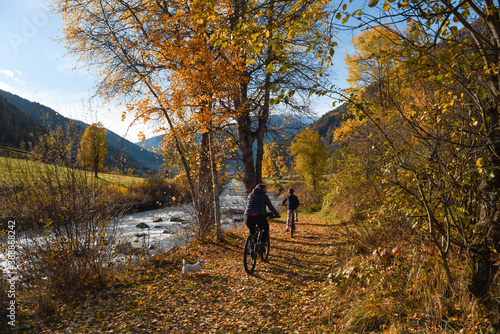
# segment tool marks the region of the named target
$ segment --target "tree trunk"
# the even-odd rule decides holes
[[[215,156],[213,141],[213,132],[210,132],[209,137],[210,160],[212,183],[213,205],[214,215],[214,219],[216,230],[216,235],[217,241],[222,241],[222,231],[220,215],[220,207],[219,188],[219,184],[217,166]]]
[[[98,178],[99,160],[98,152],[94,152],[93,171],[94,169],[95,178]]]
[[[239,146],[241,152],[243,165],[243,181],[247,194],[251,192],[257,183],[256,182],[256,174],[254,165],[253,148],[253,143],[255,139],[255,135],[252,133],[250,113],[245,104],[246,98],[243,91],[242,95],[235,100],[235,106],[236,110],[241,110],[241,114],[237,119]]]
[[[499,160],[500,147],[495,147],[495,151],[492,155],[491,160],[491,170],[483,174],[481,186],[482,199],[479,226],[484,229],[484,238],[477,244],[473,246],[474,255],[472,257],[473,274],[471,284],[469,289],[476,297],[481,298],[485,296],[488,292],[490,284],[498,268],[491,259],[492,249],[500,252],[500,220],[497,202],[498,202],[498,192],[500,189],[500,158]],[[492,142],[497,144],[494,146],[499,146],[500,135],[499,131],[494,131],[497,138],[492,138]]]
[[[472,248],[473,254],[472,259],[473,273],[471,285],[469,287],[470,291],[478,298],[484,297],[488,292],[490,284],[498,268],[491,260],[491,256],[492,250],[500,251],[500,220],[498,204],[499,197],[498,193],[500,189],[500,130],[498,130],[498,123],[500,119],[497,108],[495,103],[492,103],[491,107],[485,110],[486,127],[490,129],[488,138],[489,142],[489,148],[484,152],[489,168],[484,171],[482,175],[482,181],[480,186],[481,194],[480,215],[478,225],[483,230],[480,235],[483,236]]]
[[[198,188],[196,193],[198,197],[198,206],[197,214],[199,227],[198,234],[201,241],[205,241],[212,227],[214,220],[214,212],[213,199],[212,195],[213,191],[212,186],[213,184],[210,161],[209,134],[209,132],[202,133],[201,144],[199,156],[199,169]]]

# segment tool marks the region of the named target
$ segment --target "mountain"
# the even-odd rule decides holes
[[[266,135],[266,141],[269,142],[273,141],[278,143],[282,143],[286,141],[291,137],[295,137],[295,134],[303,130],[309,126],[317,120],[317,117],[304,115],[300,114],[279,114],[270,116],[268,123],[268,127],[269,131]]]
[[[300,115],[295,115],[279,114],[277,115],[272,115],[269,120],[268,125],[269,131],[266,136],[266,141],[283,142],[290,136],[304,129],[312,123],[317,120],[317,117]],[[152,152],[158,152],[162,141],[162,136],[160,135],[135,143],[138,147],[144,148]]]
[[[296,134],[305,128],[318,132],[323,142],[328,148],[330,152],[335,150],[337,146],[333,142],[333,133],[341,124],[348,111],[347,105],[343,104],[338,107],[326,113],[319,118],[315,117],[300,115],[288,115],[284,114],[272,115],[269,121],[268,126],[270,130],[266,136],[266,141],[269,142],[273,141],[279,143],[283,143],[287,148],[292,142]],[[140,147],[155,152],[159,149],[161,141],[161,136],[155,136],[144,141],[134,143]],[[254,151],[256,148],[256,143],[254,143]]]
[[[160,135],[145,140],[145,141],[136,142],[135,144],[140,147],[150,151],[153,152],[159,152],[160,144],[161,146],[162,136]]]
[[[309,129],[315,131],[319,134],[323,142],[327,147],[331,147],[334,143],[333,142],[333,134],[336,129],[340,126],[342,122],[344,117],[346,117],[348,111],[347,104],[343,104],[338,107],[330,111],[325,114],[320,118],[307,127]]]
[[[0,95],[0,146],[5,146],[15,148],[21,148],[22,144],[27,144],[31,141],[33,141],[33,134],[39,133],[43,132],[43,127],[41,126],[29,116],[20,108],[13,104],[2,95]]]
[[[2,115],[6,115],[6,119],[12,119],[17,118],[27,126],[26,131],[31,131],[33,123],[38,126],[47,130],[53,130],[59,125],[65,127],[74,122],[80,130],[78,135],[81,135],[89,125],[81,121],[73,120],[59,114],[50,108],[35,102],[30,101],[14,94],[0,90],[1,101],[5,101],[5,109],[2,108]],[[163,159],[161,155],[150,152],[138,146],[107,129],[108,154],[106,160],[106,164],[110,167],[124,169],[131,167],[138,169],[156,171],[162,170],[161,166]],[[10,141],[16,142],[15,126],[11,126],[5,132],[1,132]],[[5,139],[5,144],[7,144],[7,139]]]

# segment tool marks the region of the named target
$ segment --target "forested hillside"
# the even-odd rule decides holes
[[[43,127],[29,116],[21,109],[13,104],[2,95],[0,93],[0,146],[5,146],[17,148],[21,148],[22,142],[26,145],[33,140],[33,135],[35,135],[42,132]]]
[[[340,127],[344,117],[345,117],[348,109],[347,104],[343,104],[338,107],[328,112],[308,127],[311,130],[315,131],[319,134],[322,139],[323,143],[328,146],[333,146],[333,135],[335,130]]]

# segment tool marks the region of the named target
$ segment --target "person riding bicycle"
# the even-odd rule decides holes
[[[287,207],[287,216],[286,231],[288,231],[290,227],[289,225],[290,219],[294,213],[295,215],[295,221],[298,221],[298,210],[297,210],[300,204],[298,197],[294,194],[294,189],[290,187],[289,191],[289,195],[286,196],[282,203],[282,205],[286,205]]]
[[[267,221],[266,214],[266,205],[277,218],[281,217],[278,212],[274,207],[271,202],[267,194],[267,189],[266,185],[262,184],[258,184],[251,193],[247,197],[246,209],[244,215],[244,219],[245,223],[249,229],[251,234],[255,234],[257,225],[263,229],[263,240],[267,240],[269,233],[269,225]]]

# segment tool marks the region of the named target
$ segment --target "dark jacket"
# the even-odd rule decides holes
[[[266,205],[275,216],[279,216],[279,214],[272,204],[269,198],[266,193],[262,189],[256,188],[248,195],[247,200],[245,215],[257,215],[266,216]]]
[[[282,203],[283,205],[287,205],[288,210],[292,210],[292,211],[297,209],[300,203],[299,204],[299,200],[297,196],[293,194],[289,194],[283,201]]]

